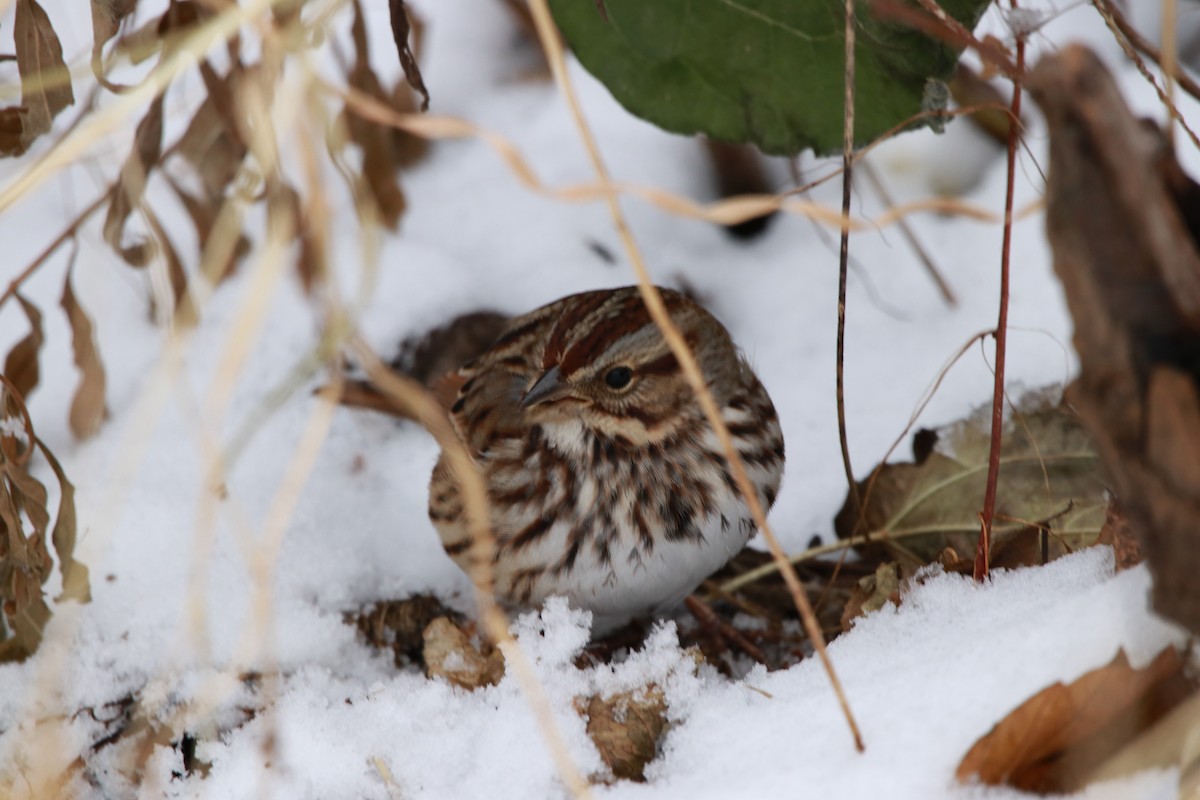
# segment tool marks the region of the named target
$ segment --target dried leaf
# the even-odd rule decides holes
[[[504,660],[500,651],[492,649],[486,655],[473,645],[468,636],[447,617],[437,617],[423,630],[423,654],[427,675],[432,678],[440,677],[457,686],[470,690],[498,683],[504,673]]]
[[[150,172],[158,163],[161,157],[163,122],[163,96],[159,95],[152,103],[136,130],[133,148],[122,169],[119,177],[112,190],[112,196],[103,229],[106,242],[131,266],[144,267],[154,255],[154,246],[146,239],[127,247],[123,245],[125,226],[129,216],[141,202]]]
[[[9,637],[0,642],[0,663],[22,662],[36,651],[41,642],[43,629],[51,617],[51,610],[40,596],[19,606],[12,604],[12,611],[9,615],[10,604],[6,601],[5,608]],[[0,566],[0,578],[3,578],[4,567]],[[21,580],[16,575],[14,580]]]
[[[136,9],[137,0],[91,0],[91,10],[93,29],[93,37],[92,66],[93,72],[103,83],[103,46],[118,32],[121,22]]]
[[[1116,499],[1110,501],[1106,514],[1106,518],[1096,544],[1107,544],[1113,548],[1117,572],[1136,566],[1142,562],[1145,558],[1140,541],[1133,531],[1129,521]]]
[[[880,609],[890,602],[898,605],[900,603],[901,573],[899,566],[894,561],[879,565],[874,574],[861,578],[855,586],[843,610],[841,621],[841,628],[843,632],[850,630],[854,620],[866,614]]]
[[[4,367],[4,374],[22,398],[28,397],[37,386],[40,378],[39,355],[44,339],[41,313],[35,306],[24,298],[19,292],[15,296],[22,308],[30,325],[30,332],[13,347],[6,356]]]
[[[587,719],[587,733],[597,747],[602,759],[616,778],[643,781],[645,767],[656,755],[659,741],[667,726],[665,714],[667,707],[665,697],[660,689],[652,685],[643,691],[619,693],[607,699],[597,696],[589,698],[585,711]]]
[[[187,301],[187,276],[176,248],[155,213],[147,209],[145,216],[154,238],[157,250],[162,254],[166,266],[171,296],[171,305],[177,324],[191,326],[196,320],[196,310],[193,304]],[[152,302],[152,314],[158,315],[156,303]]]
[[[975,778],[988,785],[1006,785],[1028,791],[1069,793],[1078,790],[1094,767],[1192,693],[1192,687],[1183,674],[1183,662],[1175,648],[1167,648],[1143,669],[1131,669],[1123,650],[1107,666],[1088,672],[1068,686],[1058,682],[1035,694],[1008,715],[966,753],[956,772],[960,782]]]
[[[168,175],[168,180],[192,221],[196,230],[197,240],[206,247],[211,241],[223,203],[220,198],[208,199],[193,196]],[[238,231],[237,238],[226,263],[216,274],[206,276],[217,285],[232,275],[241,259],[249,253],[251,248],[250,241],[243,232]]]
[[[348,618],[372,647],[392,649],[397,667],[407,660],[421,661],[424,644],[424,631],[434,619],[454,615],[432,594],[422,594],[400,600],[377,602],[367,609]]]
[[[61,44],[46,13],[35,0],[17,0],[14,27],[14,35],[17,61],[22,83],[22,101],[25,111],[22,139],[26,147],[36,137],[48,131],[54,118],[63,110],[74,103],[74,99],[69,72],[63,58]]]
[[[884,540],[890,535],[915,534],[885,544],[891,558],[915,557],[922,564],[933,560],[947,546],[964,553],[974,550],[987,467],[990,427],[986,407],[967,419],[941,430],[933,450],[919,463],[883,464],[859,488],[859,495],[866,498],[866,511],[860,518],[850,497],[837,516],[836,527],[840,536],[869,533]],[[1002,552],[1005,541],[1027,528],[1050,527],[1050,557],[1067,552],[1064,541],[1080,547],[1093,543],[1100,530],[1107,501],[1105,482],[1089,436],[1074,413],[1035,394],[1024,399],[1004,427],[992,555]]]
[[[406,78],[411,87],[422,95],[421,111],[427,111],[429,106],[429,94],[424,82],[417,60],[408,42],[411,25],[409,15],[404,0],[389,0],[391,26],[398,53],[400,63],[402,67]]]
[[[398,168],[393,147],[391,128],[362,118],[347,106],[346,117],[351,140],[359,147],[362,153],[362,169],[358,178],[360,190],[369,194],[382,221],[388,228],[394,230],[406,207],[406,201],[397,181],[396,174]],[[352,30],[356,61],[348,77],[350,85],[377,100],[387,103],[389,99],[369,61],[369,50],[365,21],[360,1],[354,0],[355,13]]]
[[[62,580],[62,591],[55,601],[72,600],[83,603],[91,602],[89,572],[87,566],[74,558],[77,529],[74,486],[67,478],[61,464],[45,444],[38,438],[37,444],[58,480],[60,488],[60,498],[51,540],[58,558]]]
[[[16,437],[4,435],[0,449],[0,597],[10,638],[0,645],[0,661],[23,659],[33,652],[40,642],[43,628],[50,615],[41,587],[52,569],[52,560],[45,542],[49,516],[46,506],[47,494],[44,486],[28,472],[34,442],[27,409],[8,379],[0,377],[6,383],[5,400],[5,415],[22,419],[30,442],[17,444]],[[27,519],[34,530],[28,534],[22,519]]]
[[[215,100],[216,94],[210,89],[208,96],[197,110],[191,122],[178,143],[177,151],[194,168],[204,187],[204,193],[210,204],[215,204],[224,197],[226,189],[236,176],[247,153],[247,149],[240,139],[232,133]]]
[[[69,422],[72,433],[77,439],[86,440],[98,431],[105,414],[106,374],[95,343],[93,324],[76,298],[71,285],[71,274],[69,270],[64,280],[60,304],[67,316],[72,334],[72,347],[75,363],[82,374],[73,396],[69,416]]]
[[[24,153],[27,149],[23,135],[25,120],[24,108],[20,106],[0,107],[0,157],[18,156]]]

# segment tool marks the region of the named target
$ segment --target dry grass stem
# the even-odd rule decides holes
[[[404,409],[433,435],[447,457],[452,471],[458,479],[472,540],[472,574],[480,620],[487,634],[499,646],[518,679],[533,710],[551,755],[568,790],[577,798],[591,798],[590,787],[574,764],[554,718],[553,711],[528,657],[511,635],[506,617],[495,601],[493,594],[493,556],[495,544],[490,525],[486,485],[482,475],[453,428],[445,411],[425,388],[416,381],[390,371],[362,339],[352,340],[352,350],[373,385],[386,395],[399,408]]]
[[[753,518],[781,569],[811,640],[829,677],[858,749],[862,750],[861,736],[838,678],[825,650],[823,635],[799,579],[767,522],[764,511],[714,399],[709,391],[696,359],[670,318],[657,290],[652,283],[638,248],[621,212],[618,199],[566,72],[563,48],[545,0],[530,0],[530,6],[547,59],[570,109],[602,187],[616,228],[637,276],[642,297],[650,314],[678,360],[704,412],[720,441],[733,476]]]
[[[502,160],[521,184],[540,195],[560,201],[581,203],[605,200],[609,192],[638,198],[675,215],[731,226],[778,211],[809,217],[839,230],[843,223],[842,214],[817,203],[791,199],[793,191],[775,195],[745,195],[703,204],[659,188],[623,182],[576,184],[555,188],[542,183],[514,143],[502,136],[455,117],[408,114],[396,112],[355,89],[324,84],[328,91],[341,98],[362,117],[429,139],[477,138],[489,146]],[[1001,224],[1004,218],[992,210],[952,198],[933,197],[898,205],[879,217],[871,220],[849,219],[850,231],[872,230],[889,226],[909,215],[926,212],[964,217],[993,224]],[[1018,220],[1040,211],[1044,204],[1039,199],[1015,214]],[[828,177],[837,177],[839,170]]]

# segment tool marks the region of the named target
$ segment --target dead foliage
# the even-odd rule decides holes
[[[368,645],[378,649],[392,649],[397,667],[410,662],[423,667],[424,631],[431,622],[440,617],[462,621],[432,594],[420,594],[406,599],[376,602],[367,608],[347,616],[346,621],[355,626]]]
[[[879,565],[874,574],[863,577],[856,583],[844,607],[841,618],[841,627],[844,632],[850,630],[854,620],[866,614],[880,609],[889,603],[897,605],[901,602],[902,577],[899,565],[892,562],[887,562]]]
[[[659,688],[652,684],[638,691],[622,692],[607,698],[597,695],[576,702],[576,708],[587,721],[586,730],[614,778],[644,782],[645,767],[657,754],[659,742],[667,727],[666,713],[667,707],[666,698]]]
[[[990,566],[1015,566],[1041,562],[1094,542],[1100,531],[1107,503],[1105,481],[1087,431],[1071,409],[1054,402],[1048,394],[1031,394],[1011,413],[1004,430]],[[857,488],[864,503],[861,515],[849,495],[834,524],[840,537],[866,536],[872,543],[859,548],[863,554],[882,549],[888,557],[912,568],[933,561],[948,546],[958,553],[972,553],[979,526],[978,504],[986,477],[989,442],[989,409],[983,409],[966,419],[914,440],[914,461],[879,465]],[[1036,547],[1043,557],[1031,560],[1027,547]]]
[[[0,375],[0,541],[0,601],[3,605],[3,624],[0,628],[0,662],[23,660],[36,650],[51,614],[43,588],[53,570],[52,546],[58,557],[63,589],[57,600],[90,601],[90,593],[87,568],[73,558],[76,535],[74,490],[56,458],[37,437],[22,396],[5,376]],[[33,459],[39,449],[59,482],[60,497],[52,528],[46,487],[32,474]]]
[[[63,57],[60,41],[46,12],[35,0],[15,0],[14,34],[17,67],[21,78],[21,105],[0,108],[0,156],[19,156],[25,153],[35,139],[48,132],[55,117],[75,101],[69,72]]]
[[[0,544],[0,598],[4,599],[8,633],[0,658],[19,658],[33,652],[50,612],[40,590],[50,572],[52,545],[62,567],[66,597],[87,597],[87,570],[72,560],[75,532],[73,490],[57,461],[36,440],[23,402],[40,384],[44,341],[43,310],[22,292],[22,283],[49,264],[62,245],[77,245],[78,232],[93,215],[103,211],[102,238],[118,257],[145,277],[152,317],[183,327],[196,323],[202,310],[198,300],[233,273],[254,245],[244,211],[257,203],[266,206],[268,226],[285,222],[300,234],[294,274],[317,303],[328,279],[323,188],[314,178],[303,193],[280,175],[275,156],[284,135],[269,125],[272,100],[290,55],[307,58],[315,33],[296,3],[273,4],[266,28],[241,27],[229,34],[219,58],[200,53],[130,117],[138,121],[129,149],[102,197],[89,204],[8,286],[0,301],[25,315],[29,332],[4,355],[3,493],[0,497],[0,519],[6,539]],[[337,108],[327,108],[312,148],[349,178],[362,225],[396,227],[406,205],[397,172],[423,157],[426,141],[345,111],[345,126],[328,124]],[[93,34],[91,66],[101,91],[124,94],[133,89],[114,78],[116,66],[156,61],[160,69],[231,5],[200,0],[171,0],[157,14],[139,16],[138,0],[90,0]],[[70,74],[52,21],[37,0],[15,0],[15,64],[21,80],[21,105],[0,109],[0,156],[21,157],[74,99]],[[391,22],[405,78],[384,86],[370,65],[363,11],[358,5],[349,37],[354,59],[344,71],[344,83],[393,108],[407,112],[428,107],[429,96],[419,69],[421,23],[400,0],[390,0]],[[95,435],[106,418],[107,377],[87,294],[72,283],[73,256],[61,285],[60,305],[70,327],[72,357],[80,376],[70,404],[69,426],[79,440]],[[28,472],[33,453],[40,446],[58,479],[62,498],[52,535],[44,489]],[[198,246],[194,253],[180,246],[179,232],[168,229],[162,203],[173,196],[190,219]],[[189,75],[203,82],[203,97],[180,86]],[[178,127],[166,116],[182,109],[190,116]],[[243,47],[242,36],[260,34],[255,47]],[[359,150],[359,161],[346,157],[347,144]],[[321,164],[307,164],[310,179],[320,174]]]
[[[1154,577],[1153,598],[1155,609],[1200,633],[1200,586],[1195,579],[1195,554],[1200,546],[1200,247],[1200,187],[1180,169],[1168,141],[1153,124],[1136,119],[1126,107],[1111,77],[1097,58],[1083,47],[1070,47],[1043,60],[1031,74],[1030,88],[1045,114],[1050,132],[1047,226],[1057,273],[1062,281],[1075,326],[1074,342],[1082,370],[1067,395],[1092,434],[1128,522],[1141,538]]]
[[[497,684],[504,675],[505,663],[502,653],[489,643],[475,644],[469,634],[447,617],[439,616],[427,625],[423,632],[423,647],[422,654],[427,676],[431,678],[441,678],[458,687],[470,690]]]
[[[1056,683],[1030,697],[970,748],[956,771],[960,781],[977,780],[988,785],[1003,785],[1041,794],[1072,793],[1084,787],[1093,771],[1118,749],[1160,719],[1194,691],[1194,683],[1185,677],[1183,660],[1174,648],[1167,648],[1145,667],[1133,669],[1122,650],[1107,666],[1088,672],[1070,684]]]

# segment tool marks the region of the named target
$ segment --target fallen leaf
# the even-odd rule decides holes
[[[659,742],[667,726],[665,697],[660,689],[652,685],[642,690],[619,693],[610,697],[593,696],[589,698],[583,712],[587,720],[586,730],[599,752],[602,759],[616,778],[643,782],[645,766],[656,757]]]
[[[499,650],[492,649],[486,655],[473,644],[467,634],[446,617],[437,617],[423,631],[423,654],[427,676],[431,678],[442,678],[454,685],[470,690],[498,683],[504,673],[504,659]]]
[[[393,650],[395,663],[399,666],[407,659],[423,663],[424,631],[433,620],[439,617],[450,617],[454,614],[432,594],[422,594],[399,600],[375,602],[368,609],[349,617],[348,621],[353,623],[369,645],[378,649],[389,648]]]
[[[1183,661],[1175,648],[1167,648],[1143,669],[1131,668],[1123,650],[1105,667],[1088,672],[1070,684],[1055,683],[1026,700],[973,745],[960,763],[956,774],[961,782],[976,779],[987,785],[1001,785],[1042,793],[1070,793],[1082,788],[1090,772],[1098,764],[1188,696],[1193,687],[1183,674]]]
[[[990,431],[990,408],[983,408],[966,419],[939,430],[934,445],[919,462],[882,464],[859,486],[858,493],[867,505],[860,516],[850,495],[834,521],[839,537],[868,534],[895,559],[916,558],[919,563],[929,563],[947,546],[961,552],[974,552],[987,469]],[[1079,546],[1092,544],[1099,532],[1107,502],[1105,482],[1090,438],[1077,416],[1064,406],[1051,402],[1045,393],[1024,397],[1004,425],[995,520],[993,524],[993,554],[1002,552],[1006,541],[1027,529],[1050,530],[1051,558],[1068,551],[1064,542]]]
[[[73,395],[69,416],[69,422],[73,434],[77,439],[86,440],[98,431],[105,414],[106,374],[95,342],[93,324],[76,298],[71,285],[71,271],[68,271],[64,280],[61,305],[67,316],[72,334],[72,347],[75,363],[81,373],[79,382]]]
[[[880,564],[874,574],[861,578],[855,586],[844,608],[841,620],[842,632],[849,631],[855,619],[882,608],[888,603],[899,605],[902,582],[899,564],[892,562]]]

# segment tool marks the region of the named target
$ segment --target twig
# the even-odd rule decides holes
[[[109,200],[111,192],[106,191],[97,198],[74,219],[29,265],[10,282],[7,288],[0,297],[0,308],[18,291],[20,287],[46,260],[50,258],[59,247],[76,236],[79,228],[98,210]]]
[[[788,560],[792,565],[801,564],[834,553],[838,553],[863,545],[889,544],[906,539],[957,534],[968,534],[977,531],[977,526],[963,524],[926,525],[918,528],[873,531],[868,534],[844,538],[827,544],[823,544],[789,556]],[[730,579],[719,585],[716,590],[727,595],[780,571],[779,564],[771,561]],[[1071,537],[1096,537],[1100,531],[1095,528],[1082,527],[1056,530],[1056,535],[1064,539]],[[1018,520],[1012,524],[995,526],[993,530],[1007,533],[1031,526],[1026,521]],[[997,516],[1001,520],[1007,518]]]
[[[854,476],[848,444],[848,434],[845,415],[844,374],[845,322],[849,254],[850,210],[853,176],[855,77],[855,44],[856,24],[854,0],[845,0],[844,53],[844,82],[842,212],[840,236],[836,342],[835,349],[835,397],[840,451],[850,497],[857,513],[861,514],[862,506],[857,483]]]
[[[1118,6],[1108,0],[1093,0],[1093,3],[1107,24],[1114,33],[1124,37],[1132,47],[1148,56],[1164,70],[1164,54],[1151,42],[1142,35],[1128,20]],[[1176,69],[1172,76],[1178,87],[1200,101],[1200,86],[1186,72]]]
[[[996,347],[994,387],[992,405],[991,436],[983,507],[980,517],[980,533],[976,549],[973,574],[976,581],[987,578],[990,555],[991,530],[994,516],[1000,461],[1000,454],[1003,422],[1005,362],[1006,354],[1013,202],[1018,141],[1020,133],[1019,125],[1013,123],[1008,130],[1005,217],[1002,243],[1000,292],[998,318],[995,334]],[[1012,118],[1020,121],[1022,89],[1020,82],[1014,80],[1011,106]],[[1018,73],[1024,73],[1025,39],[1019,35],[1016,40],[1016,61]],[[1018,7],[1017,0],[1009,0],[1013,10]]]
[[[808,634],[827,674],[858,749],[863,750],[862,738],[839,680],[826,650],[824,637],[800,581],[768,523],[757,493],[750,482],[746,469],[694,356],[667,312],[658,291],[652,284],[640,252],[620,209],[617,191],[600,156],[593,136],[582,113],[572,85],[566,73],[565,58],[546,0],[530,0],[530,6],[548,60],[587,150],[597,177],[605,192],[605,199],[629,260],[637,276],[642,298],[649,314],[659,328],[680,365],[705,415],[722,446],[731,474],[745,500],[748,509],[781,570]]]
[[[714,629],[723,637],[755,661],[769,668],[769,663],[765,654],[762,650],[748,640],[735,628],[723,620],[703,601],[693,594],[688,596],[685,600],[686,607],[701,624]]]
[[[1104,0],[1092,0],[1096,7],[1128,59],[1133,62],[1139,72],[1152,86],[1171,118],[1177,122],[1189,136],[1195,146],[1200,150],[1200,139],[1186,121],[1166,90],[1160,85],[1136,50],[1143,50],[1162,67],[1162,55],[1131,26],[1114,5]],[[1181,88],[1200,100],[1200,88],[1185,74],[1179,70],[1175,77]]]
[[[957,299],[932,258],[905,219],[900,219],[897,223],[899,230],[935,284],[947,305],[953,307],[957,306]],[[871,161],[864,160],[861,165],[864,173],[881,200],[890,208],[896,205],[894,200],[874,165]]]

